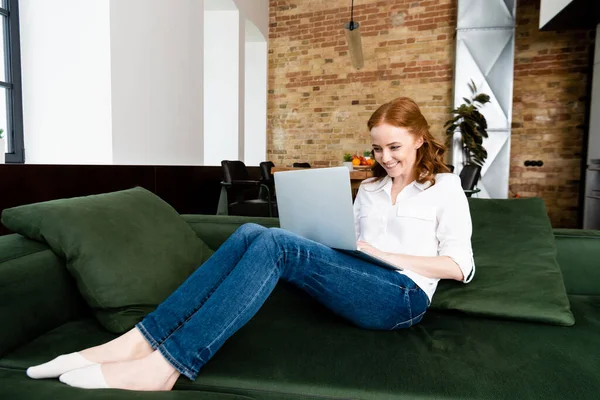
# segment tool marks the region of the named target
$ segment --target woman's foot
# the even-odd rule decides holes
[[[113,340],[101,345],[89,348],[78,353],[85,358],[95,363],[105,363],[131,360],[143,358],[150,354],[154,351],[137,328],[134,328]]]
[[[74,387],[90,389],[112,388],[119,389],[145,391],[167,391],[172,389],[180,373],[167,362],[159,351],[154,352],[142,359],[94,365],[68,372],[60,376],[60,381]]]
[[[71,353],[69,354],[61,355],[50,361],[36,366],[29,367],[26,372],[29,377],[35,379],[55,378],[66,372],[77,369],[97,364],[86,359],[78,353]]]
[[[62,355],[46,363],[31,367],[27,369],[27,375],[33,379],[56,378],[69,371],[76,369],[94,365],[94,364],[130,360],[142,358],[154,352],[137,328],[133,329],[117,338],[102,345],[89,348],[79,352]]]

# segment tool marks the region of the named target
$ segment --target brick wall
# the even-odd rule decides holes
[[[359,72],[351,67],[343,27],[350,17],[350,0],[275,0],[270,3],[268,130],[268,157],[278,165],[289,165],[295,161],[307,161],[314,165],[341,165],[343,153],[370,149],[366,123],[373,111],[381,104],[401,95],[413,97],[422,108],[435,132],[441,134],[451,100],[454,45],[452,36],[456,25],[456,3],[449,0],[423,1],[383,1],[363,0],[355,2],[355,20],[360,23],[365,65]]]
[[[367,150],[370,146],[366,122],[378,105],[402,95],[415,98],[430,124],[433,135],[444,140],[443,123],[448,119],[452,98],[452,92],[457,4],[455,0],[355,1],[355,21],[360,21],[365,67],[359,71],[351,68],[343,27],[350,17],[350,0],[271,0],[270,5],[268,125],[267,157],[278,165],[289,165],[297,161],[306,161],[315,166],[341,165],[343,153]],[[588,32],[537,32],[539,1],[520,0],[517,7],[518,20],[515,61],[515,80],[510,191],[521,196],[540,196],[546,199],[554,226],[570,227],[576,225],[579,167],[586,98],[586,89],[591,40]],[[544,160],[542,168],[524,168],[523,161],[527,159]]]
[[[583,142],[586,125],[587,92],[591,77],[591,59],[593,55],[593,34],[589,31],[542,32],[537,28],[539,19],[539,0],[520,0],[517,6],[517,17],[513,106],[513,121],[511,141],[511,160],[509,188],[512,193],[525,197],[538,196],[545,200],[554,227],[577,227]],[[543,167],[524,167],[524,160],[543,160]]]

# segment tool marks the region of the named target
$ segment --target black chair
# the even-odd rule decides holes
[[[464,165],[459,175],[461,182],[462,187],[467,197],[471,197],[472,194],[480,191],[475,188],[480,178],[481,166],[474,164],[468,164]]]
[[[270,193],[273,200],[277,199],[276,198],[274,187],[274,178],[272,172],[271,174],[271,169],[275,166],[273,162],[269,161],[264,161],[259,164],[261,172],[261,182],[269,188]]]
[[[298,163],[293,163],[293,167],[296,168],[311,168],[311,165],[309,163],[305,162],[296,162]]]
[[[245,164],[241,161],[235,161],[223,160],[221,163],[224,174],[224,178],[220,185],[226,189],[227,197],[227,207],[229,215],[252,216],[276,216],[276,212],[269,187],[259,180],[251,180]]]
[[[451,173],[453,173],[455,168],[454,169],[454,165],[449,164],[445,164],[445,166],[449,169]]]

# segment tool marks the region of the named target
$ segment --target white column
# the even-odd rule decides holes
[[[204,17],[204,61],[204,165],[219,165],[223,159],[235,160],[239,159],[240,104],[239,100],[240,88],[240,16],[238,10],[206,10]]]
[[[262,161],[266,161],[267,107],[267,70],[268,66],[267,53],[267,45],[266,41],[252,41],[246,42],[245,65],[246,82],[245,85],[245,136],[244,159],[247,165],[257,165]]]
[[[61,164],[108,164],[112,163],[110,36],[109,0],[20,0],[21,58],[23,93],[23,109],[24,139],[26,163]]]
[[[201,165],[203,160],[203,121],[202,90],[203,68],[203,2],[198,0],[172,0],[168,2],[160,0],[111,0],[112,79],[113,125],[113,155],[115,164],[178,165]]]

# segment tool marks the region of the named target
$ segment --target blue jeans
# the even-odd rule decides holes
[[[183,375],[193,380],[201,368],[231,336],[255,315],[273,290],[280,278],[302,289],[332,311],[360,327],[368,329],[389,330],[409,327],[421,320],[429,304],[428,296],[409,278],[395,271],[386,269],[277,228],[268,229],[256,224],[245,224],[236,230],[227,241],[172,294],[137,326],[153,349],[158,349],[168,362]]]

